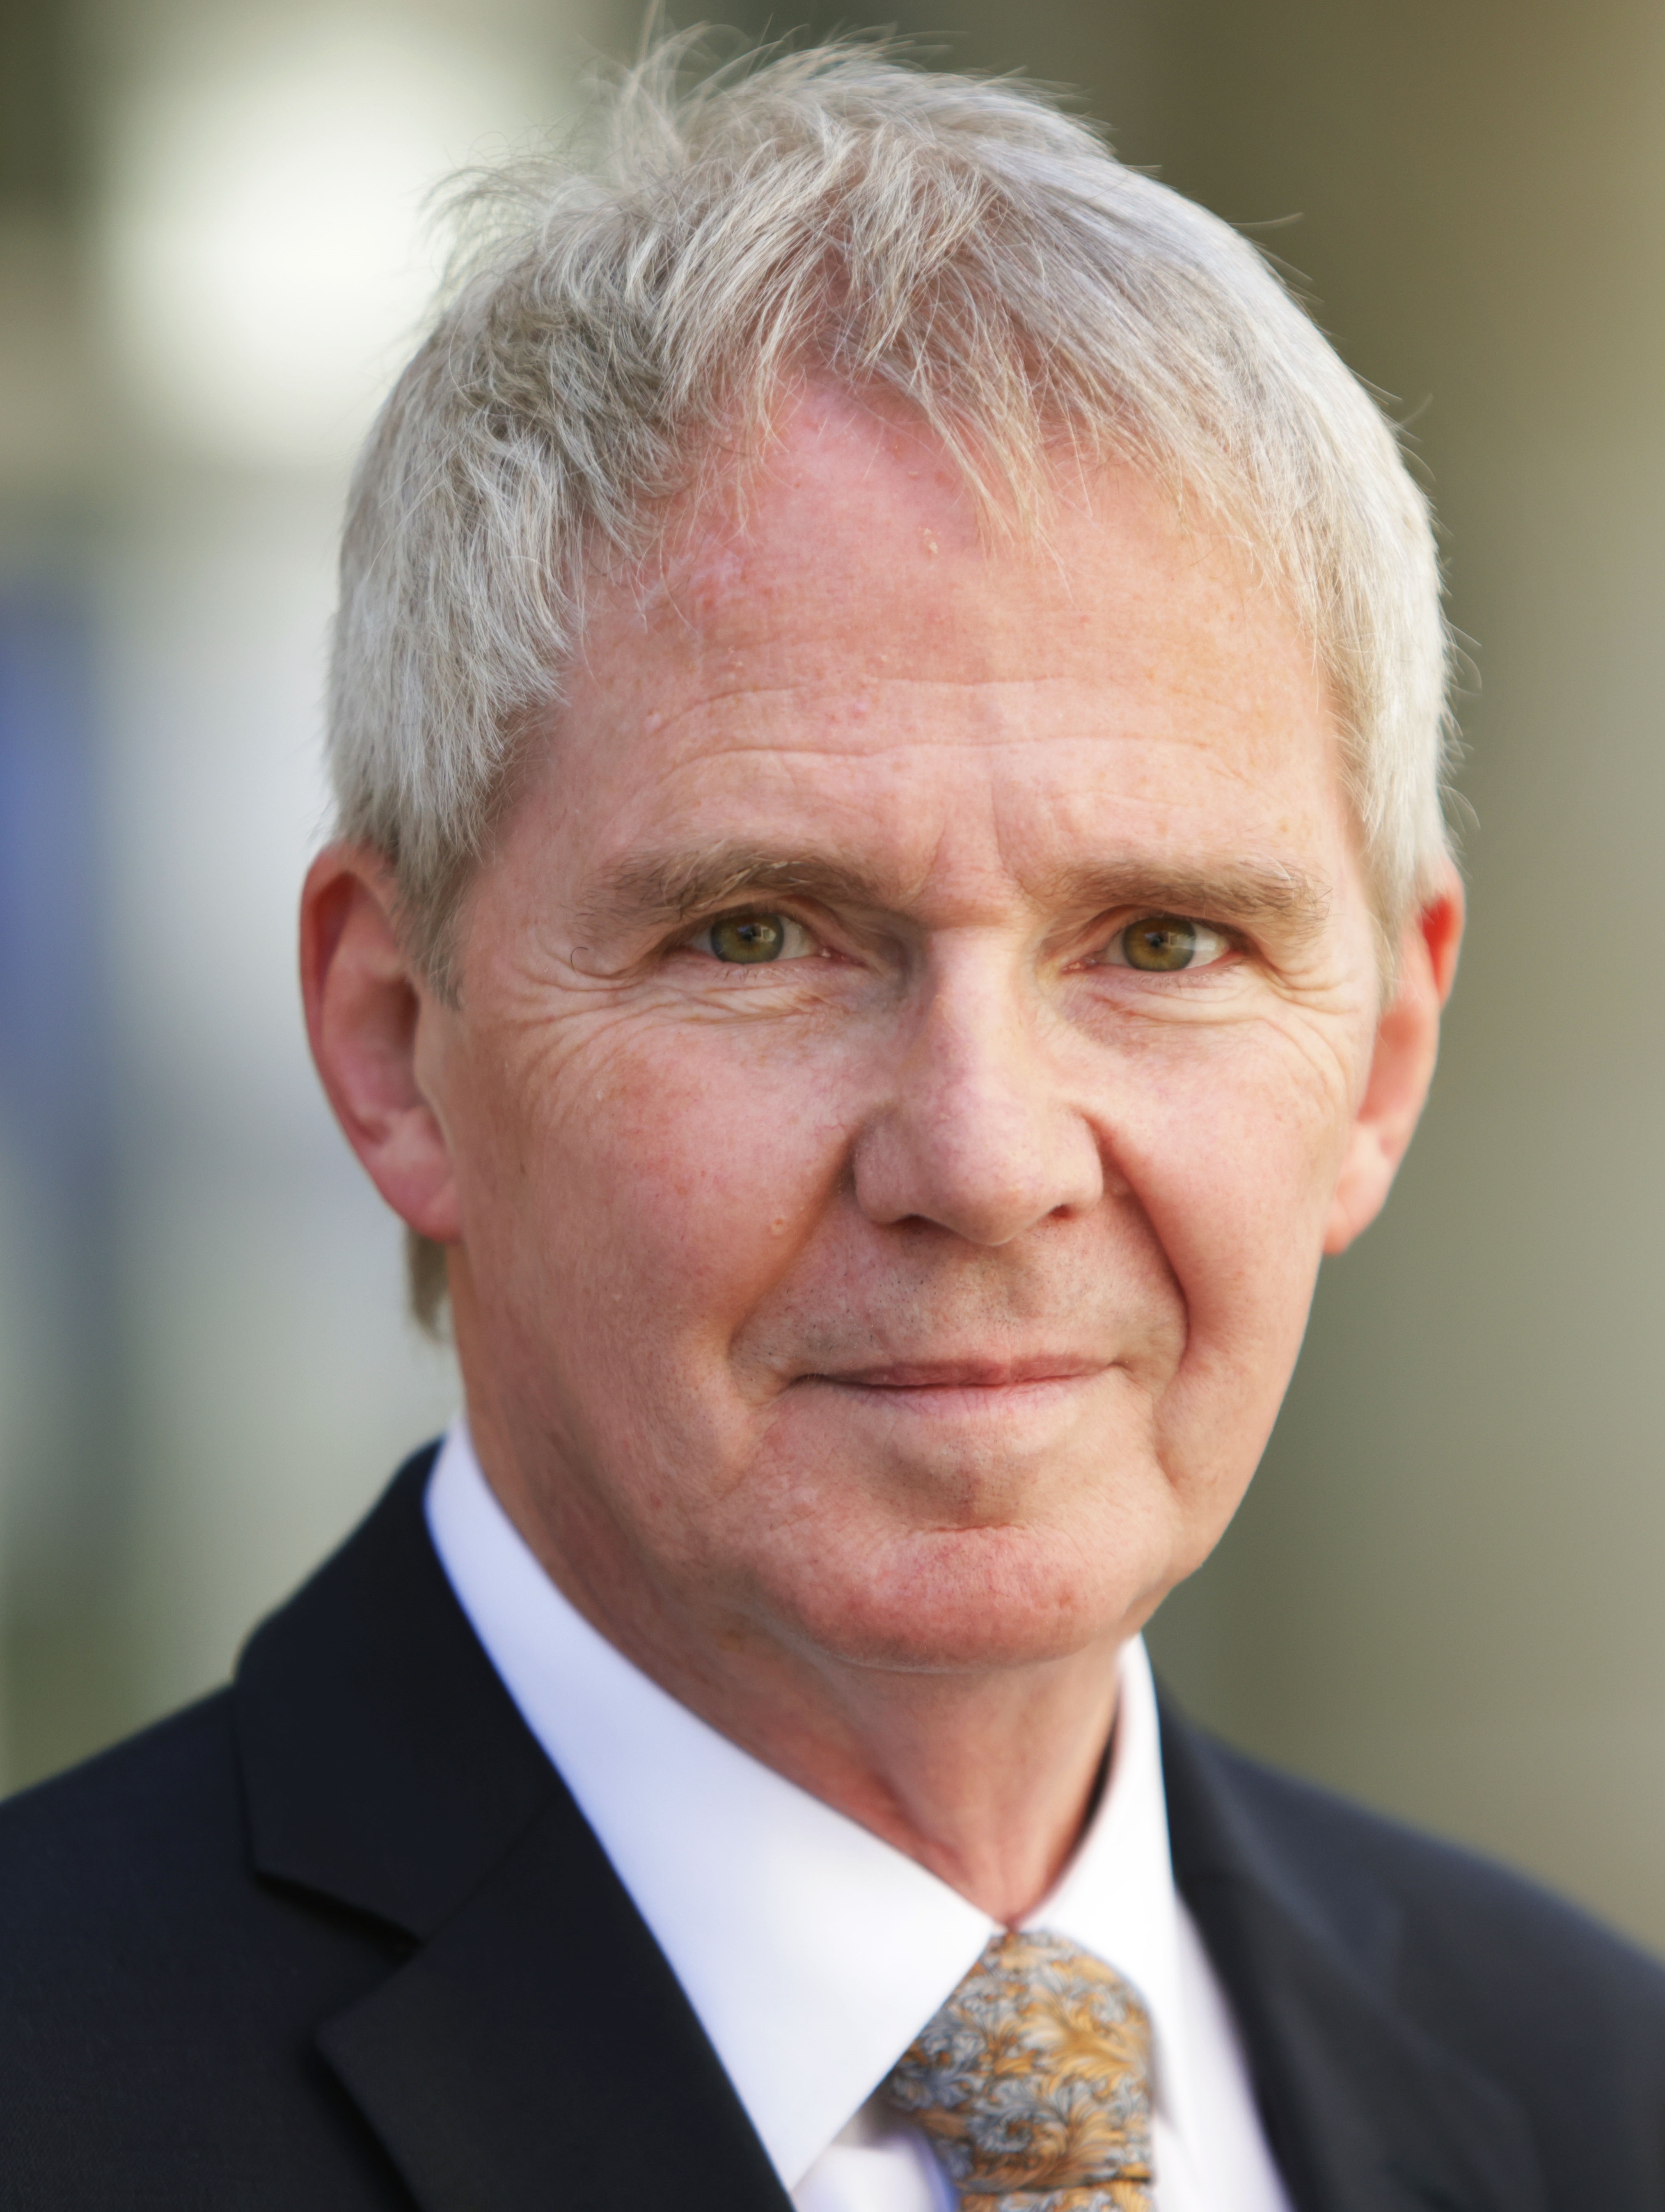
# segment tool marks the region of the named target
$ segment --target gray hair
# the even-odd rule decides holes
[[[530,732],[545,727],[580,637],[586,577],[599,561],[639,556],[666,507],[724,453],[762,447],[784,388],[807,376],[901,400],[945,441],[987,514],[1032,520],[1060,453],[1130,458],[1230,534],[1303,623],[1337,706],[1345,772],[1381,926],[1389,940],[1444,865],[1449,647],[1430,514],[1389,424],[1259,251],[1212,215],[1117,161],[1096,131],[1028,85],[917,70],[877,41],[756,57],[698,78],[687,40],[669,40],[611,83],[568,154],[514,164],[465,188],[459,258],[433,328],[394,387],[360,459],[349,501],[331,672],[329,746],[341,834],[373,846],[392,866],[412,952],[447,990],[454,916]]]

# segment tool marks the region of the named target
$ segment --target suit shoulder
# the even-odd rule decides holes
[[[1389,1945],[1399,1998],[1437,2031],[1472,2045],[1541,2045],[1547,2020],[1556,2016],[1578,2039],[1607,2031],[1635,2057],[1647,2050],[1665,2084],[1665,1966],[1581,1909],[1504,1865],[1381,1814],[1189,1732],[1191,1753],[1208,1769],[1237,1832],[1236,1843],[1289,1907],[1351,1952],[1367,1941],[1373,1901],[1375,1941]]]
[[[96,2004],[113,2032],[188,1986],[199,1993],[214,1984],[216,1959],[246,1948],[249,1932],[271,1912],[249,1865],[229,1692],[220,1692],[0,1805],[0,2051],[21,2035],[54,2041]]]
[[[248,1838],[231,1691],[222,1691],[70,1770],[0,1803],[0,2054],[12,2055],[21,2043],[86,2048],[85,2024],[96,2012],[108,2037],[143,2039],[146,2024],[176,2007],[181,2017],[211,2018],[224,2007],[253,2015],[283,1993],[296,1997],[311,1980],[323,1997],[349,1994],[407,1948],[396,1932],[267,1880],[255,1870]]]
[[[408,2201],[311,2047],[315,2025],[377,1984],[405,1952],[390,1931],[263,1879],[252,1864],[243,1807],[232,1692],[222,1692],[0,1807],[0,2184],[6,2205],[72,2212],[112,2202],[112,2176],[126,2176],[132,2203],[186,2210],[224,2204],[379,2205]]]
[[[155,1906],[157,1881],[170,1875],[184,1882],[199,1878],[204,1862],[240,1851],[241,1821],[229,1692],[221,1691],[76,1766],[0,1802],[0,1929],[41,1929],[54,1896],[73,1893],[81,1913],[137,1884]]]

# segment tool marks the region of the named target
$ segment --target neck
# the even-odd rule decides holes
[[[728,1723],[713,1712],[706,1716],[775,1768],[912,1856],[996,1920],[1015,1927],[1054,1889],[1077,1844],[1095,1797],[1115,1712],[1115,1647],[1084,1662],[1058,1663],[980,1675],[901,1674],[861,1668],[828,1669],[826,1696],[794,1728],[754,1698]]]
[[[470,1423],[483,1468],[504,1509],[559,1589],[604,1637],[668,1693],[760,1761],[912,1857],[994,1919],[1015,1926],[1056,1886],[1091,1811],[1115,1719],[1119,1641],[1112,1638],[1060,1660],[975,1670],[898,1669],[809,1650],[744,1613],[689,1602],[646,1577],[611,1528],[564,1510],[558,1516],[522,1473],[520,1459],[489,1418]]]

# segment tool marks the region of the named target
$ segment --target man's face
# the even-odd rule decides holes
[[[687,1619],[735,1650],[760,1637],[815,1658],[930,1670],[1044,1660],[1128,1633],[1215,1542],[1253,1473],[1292,1366],[1370,1066],[1379,1006],[1375,941],[1329,703],[1310,644],[1215,536],[1181,527],[1167,499],[1121,467],[1066,481],[1042,544],[988,544],[948,462],[922,434],[815,395],[799,405],[739,510],[689,514],[649,565],[600,587],[568,703],[465,909],[457,1007],[423,1002],[416,1065],[449,1152],[451,1185],[422,1224],[461,1238],[454,1297],[470,1406],[498,1476],[559,1577],[615,1630],[631,1608]]]

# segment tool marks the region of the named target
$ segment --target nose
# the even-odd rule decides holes
[[[902,1048],[885,1102],[860,1131],[854,1160],[856,1200],[868,1218],[884,1225],[915,1219],[929,1222],[979,1247],[999,1248],[1049,1218],[1084,1212],[1104,1196],[1106,1173],[1099,1144],[1043,1035],[1047,1014],[998,945],[964,945],[939,960]]]

